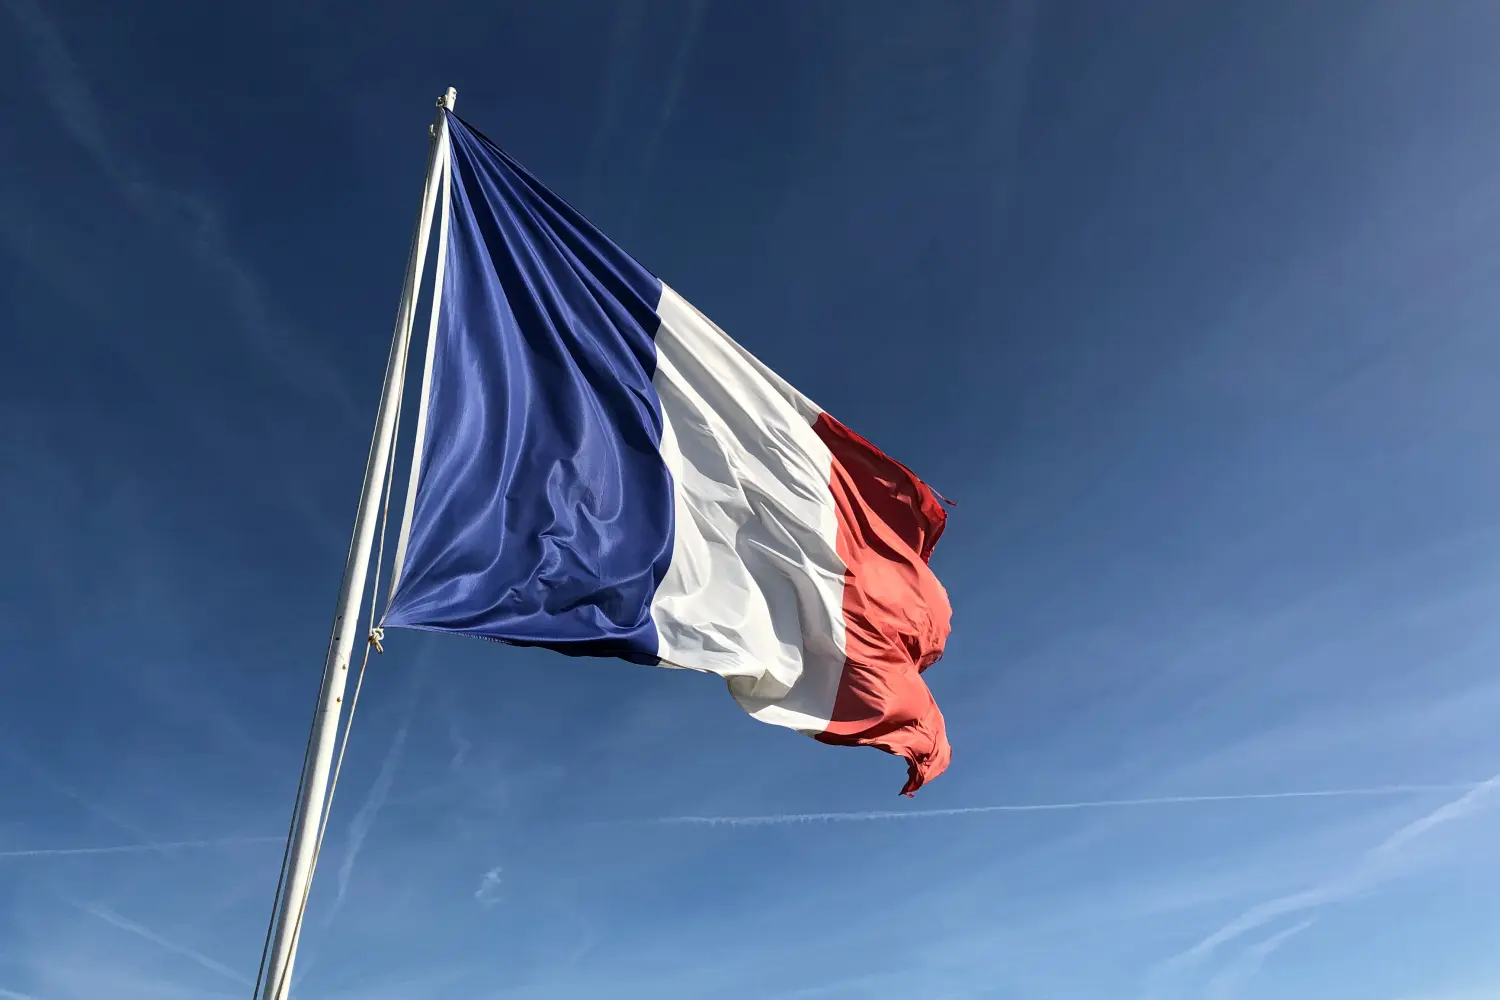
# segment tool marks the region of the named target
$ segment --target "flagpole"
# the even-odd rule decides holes
[[[329,646],[284,870],[285,880],[278,899],[258,1000],[286,1000],[302,922],[302,916],[316,860],[349,668],[357,632],[386,474],[395,434],[416,304],[444,163],[440,159],[448,144],[446,112],[453,108],[457,92],[450,87],[438,102],[416,232],[411,243],[386,372]]]

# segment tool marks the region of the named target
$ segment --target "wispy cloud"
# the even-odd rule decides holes
[[[448,688],[444,686],[437,686],[435,690],[437,703],[445,719],[447,735],[453,750],[448,767],[449,771],[456,773],[462,769],[473,749],[473,743],[465,737],[458,712],[453,702],[453,697]]]
[[[679,103],[695,48],[707,0],[691,0],[686,20],[673,57],[667,92],[658,112],[656,120],[644,143],[641,164],[641,178],[627,217],[626,232],[631,232],[640,213],[658,152]]]
[[[1163,983],[1210,957],[1220,949],[1257,930],[1282,918],[1312,912],[1366,891],[1398,874],[1397,857],[1415,841],[1442,826],[1471,815],[1500,787],[1500,773],[1489,779],[1469,786],[1463,794],[1399,828],[1361,855],[1349,869],[1331,878],[1308,887],[1252,906],[1187,949],[1162,963],[1155,972],[1157,983]],[[1260,958],[1260,964],[1270,954],[1267,950]]]
[[[1029,813],[1224,803],[1309,799],[1390,797],[1445,791],[1479,790],[1491,783],[1456,783],[1390,785],[1369,787],[1207,795],[1195,795],[1089,800],[1046,803],[1024,803],[938,809],[774,814],[737,816],[687,816],[665,817],[652,821],[659,824],[743,827],[757,826],[926,819],[1005,813]]]
[[[189,947],[170,940],[142,925],[126,918],[100,904],[82,904],[79,908],[115,927],[154,943],[164,949],[189,959],[202,967],[248,987],[253,985],[252,981],[228,966]]]
[[[388,797],[405,747],[416,698],[412,697],[369,793],[350,823],[344,856],[338,872],[336,897],[324,923],[331,925],[343,904],[358,857],[369,832]]]
[[[499,901],[499,893],[502,882],[502,867],[497,865],[484,872],[474,893],[474,898],[483,905],[490,906]]]
[[[323,360],[315,357],[275,320],[258,278],[231,248],[217,210],[199,195],[156,182],[110,137],[105,117],[84,73],[57,26],[35,0],[0,0],[19,26],[39,74],[46,100],[66,131],[110,179],[126,203],[146,220],[172,233],[224,295],[252,352],[285,382],[310,395],[334,400],[349,418],[354,419],[358,411],[340,374]]]
[[[619,116],[621,99],[628,81],[628,57],[638,52],[640,47],[635,41],[642,13],[641,0],[617,0],[614,6],[614,16],[600,84],[598,117],[590,141],[585,178],[586,190],[591,193],[596,192],[603,166],[605,145],[613,133]]]
[[[25,858],[40,858],[124,854],[153,853],[190,849],[219,848],[276,843],[282,842],[283,838],[270,836],[256,837],[225,838],[144,843],[72,848],[38,848],[0,851],[0,859]]]
[[[31,994],[24,993],[4,988],[0,988],[0,1000],[39,1000],[41,999]]]
[[[155,841],[148,831],[103,805],[59,778],[49,770],[28,757],[0,746],[0,756],[13,766],[29,773],[38,781],[56,793],[71,800],[90,814],[141,842],[146,850],[153,850]]]
[[[1206,990],[1207,1000],[1234,1000],[1261,969],[1270,955],[1279,949],[1289,940],[1307,930],[1316,922],[1310,918],[1279,931],[1266,939],[1242,951],[1239,956],[1209,981]]]

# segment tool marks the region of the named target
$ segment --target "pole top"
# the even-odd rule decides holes
[[[456,102],[456,97],[457,93],[455,88],[449,87],[444,94],[439,98],[438,105],[448,110],[452,111]]]

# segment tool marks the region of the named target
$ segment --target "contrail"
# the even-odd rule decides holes
[[[227,847],[281,842],[284,838],[271,836],[257,837],[229,838],[144,843],[74,848],[43,848],[0,851],[0,859],[20,858],[65,857],[69,856],[150,853],[170,850]]]
[[[1483,783],[1457,783],[1393,785],[1371,787],[1209,795],[1195,795],[1091,800],[1064,802],[1011,804],[924,810],[804,813],[740,816],[682,816],[661,818],[653,821],[658,824],[747,827],[757,826],[923,819],[1003,813],[1029,813],[1121,808],[1304,799],[1374,797],[1398,796],[1434,792],[1473,791]]]
[[[253,985],[250,980],[230,967],[195,950],[164,937],[152,930],[120,915],[101,904],[86,904],[79,908],[120,929],[156,944],[166,950],[184,957],[207,969],[248,987]]]

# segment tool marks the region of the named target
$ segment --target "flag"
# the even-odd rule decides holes
[[[446,261],[415,474],[415,501],[403,533],[404,556],[383,625],[472,635],[508,643],[717,674],[749,715],[832,744],[873,746],[908,759],[907,795],[946,768],[951,753],[942,716],[920,673],[941,656],[951,626],[949,599],[927,563],[946,523],[944,504],[923,482],[777,376],[485,137],[450,113]]]

